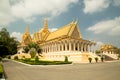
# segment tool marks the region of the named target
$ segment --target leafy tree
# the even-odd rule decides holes
[[[96,54],[100,54],[100,50],[96,50],[95,52]]]
[[[0,55],[1,57],[5,57],[6,55],[10,55],[18,53],[17,52],[17,48],[18,42],[14,37],[10,37],[9,33],[6,28],[2,28],[0,32]]]
[[[28,53],[30,49],[29,48],[28,46],[24,47],[23,48],[26,54],[27,53]]]
[[[8,48],[6,46],[2,45],[0,45],[0,55],[1,57],[5,57],[6,55],[10,54]]]
[[[23,48],[26,53],[28,53],[33,47],[35,49],[38,54],[39,54],[43,51],[42,50],[38,44],[34,43],[29,43],[31,44],[27,44],[29,45]]]

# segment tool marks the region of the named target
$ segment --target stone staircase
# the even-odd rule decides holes
[[[95,53],[89,52],[83,52],[82,55],[83,53],[82,58],[82,62],[89,62],[88,58],[91,57],[92,58],[92,62],[95,62],[95,57],[97,57],[99,61],[101,59],[100,56],[96,55]]]
[[[106,55],[104,56],[109,57],[114,59],[118,59],[118,55],[116,54],[107,53],[103,53],[103,55]]]
[[[105,59],[105,61],[110,61],[115,60],[115,59],[107,55],[104,55]]]

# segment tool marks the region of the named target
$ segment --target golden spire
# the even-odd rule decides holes
[[[46,17],[44,20],[44,30],[48,30],[48,22]]]
[[[75,24],[78,24],[78,18],[76,18],[76,20]]]
[[[72,20],[71,24],[75,23],[74,22],[74,20]]]
[[[28,24],[26,27],[26,33],[29,33]]]

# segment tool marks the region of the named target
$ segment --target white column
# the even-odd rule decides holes
[[[88,44],[88,52],[90,52],[90,44]]]
[[[46,54],[48,51],[48,47],[46,45]]]
[[[81,52],[83,52],[83,43],[81,43]]]
[[[88,52],[88,44],[86,44],[86,52]]]
[[[77,43],[77,48],[79,52],[79,43]]]
[[[59,46],[60,46],[60,51],[62,51],[62,47],[61,42]]]
[[[67,51],[67,43],[65,43],[65,51]]]
[[[47,52],[49,52],[49,46],[47,44],[48,48],[47,46]]]
[[[46,54],[46,47],[44,47],[44,51]]]
[[[52,50],[54,53],[54,42],[52,46]]]
[[[48,43],[47,45],[47,54],[48,52]]]
[[[62,44],[62,50],[63,52],[63,48],[64,44]]]
[[[55,53],[57,51],[57,47],[55,42]]]
[[[89,45],[85,44],[85,50],[87,53],[87,46]]]
[[[73,51],[75,51],[75,43],[73,43]]]
[[[52,53],[52,45],[51,43],[50,50]]]
[[[69,51],[71,51],[71,42],[69,42]]]
[[[46,47],[46,54],[48,51],[48,44]]]
[[[50,52],[50,47],[48,43],[48,52]]]
[[[90,45],[90,53],[91,51],[91,43]]]
[[[49,51],[49,44],[48,46],[48,53]]]
[[[60,44],[58,44],[58,51],[60,51]]]
[[[58,51],[58,46],[56,42],[56,51]]]
[[[53,44],[51,44],[51,52],[53,52]]]
[[[95,45],[93,43],[93,53],[95,53]]]

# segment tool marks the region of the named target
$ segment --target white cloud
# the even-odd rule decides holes
[[[52,31],[51,32],[58,30],[58,28],[52,28],[48,30]]]
[[[30,18],[25,18],[24,21],[28,23],[33,23],[36,19],[36,17],[28,17]]]
[[[84,4],[85,8],[84,6],[84,12],[87,13],[93,13],[101,11],[109,7],[110,3],[110,0],[84,0]]]
[[[76,4],[79,0],[0,0],[0,24],[8,24],[16,20],[21,19],[25,20],[27,22],[32,22],[36,19],[34,17],[38,15],[42,16],[46,16],[50,17],[48,16],[52,17],[60,15],[62,13],[67,11],[70,7],[70,5]]]
[[[116,6],[120,6],[120,0],[113,0],[114,5]]]
[[[100,46],[104,44],[103,42],[99,41],[98,40],[96,44]]]
[[[108,8],[108,6],[109,8],[111,4],[112,5],[120,7],[120,0],[85,0],[83,1],[84,5],[84,10],[83,8],[84,13],[90,13],[90,14],[102,11]]]
[[[15,37],[18,41],[21,41],[22,40],[22,36],[23,34],[19,32],[12,32],[11,35],[11,37]]]
[[[90,31],[92,31],[96,34],[105,33],[111,35],[117,35],[115,36],[120,35],[120,16],[115,18],[114,19],[101,21],[92,26],[91,26],[87,29]]]
[[[13,5],[12,8],[12,14],[16,16],[18,18],[24,18],[25,19],[31,17],[35,15],[45,15],[50,14],[48,15],[55,16],[61,14],[63,12],[67,11],[69,7],[69,5],[73,3],[77,3],[79,1],[77,0],[48,0],[50,1],[46,0],[25,0],[23,1],[22,1]]]
[[[11,12],[11,7],[8,0],[0,0],[0,25],[6,25],[14,21],[15,18],[13,16]]]
[[[96,44],[95,50],[99,50],[100,48],[104,43],[100,41],[97,41]]]

